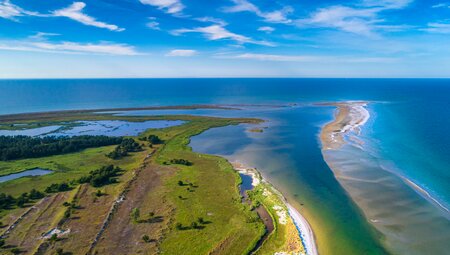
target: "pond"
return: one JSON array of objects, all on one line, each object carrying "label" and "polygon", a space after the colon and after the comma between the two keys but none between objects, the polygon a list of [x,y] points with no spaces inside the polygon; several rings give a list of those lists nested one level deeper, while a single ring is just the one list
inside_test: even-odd
[{"label": "pond", "polygon": [[240,191],[241,195],[245,197],[247,196],[246,191],[252,190],[253,189],[253,185],[252,184],[253,180],[251,176],[249,175],[243,174],[241,173],[239,174],[242,180],[242,182],[240,186]]},{"label": "pond", "polygon": [[1,183],[24,177],[36,176],[40,176],[48,174],[53,173],[53,171],[39,168],[36,168],[32,169],[24,171],[17,173],[7,175],[3,176],[0,176],[0,183]]}]

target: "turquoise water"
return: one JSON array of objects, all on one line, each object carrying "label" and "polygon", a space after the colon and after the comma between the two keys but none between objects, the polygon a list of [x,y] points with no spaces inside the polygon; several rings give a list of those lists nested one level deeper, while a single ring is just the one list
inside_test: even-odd
[{"label": "turquoise water", "polygon": [[[246,116],[263,118],[269,120],[263,133],[248,133],[245,126],[228,127],[210,130],[192,140],[193,147],[204,152],[222,155],[256,167],[313,221],[313,227],[320,228],[323,233],[319,241],[327,241],[326,245],[318,243],[322,254],[346,254],[341,251],[349,251],[353,254],[380,254],[391,251],[385,235],[371,221],[354,195],[349,193],[335,177],[333,172],[324,161],[317,135],[322,125],[333,118],[333,107],[307,107],[308,103],[317,101],[362,100],[374,101],[369,107],[371,118],[363,130],[363,137],[368,144],[362,154],[343,153],[338,156],[366,159],[368,155],[373,156],[367,162],[381,162],[383,167],[398,176],[405,177],[421,187],[446,208],[450,203],[450,137],[447,132],[450,122],[450,80],[442,79],[153,79],[126,80],[0,80],[0,114],[34,111],[73,109],[124,107],[158,105],[221,104],[281,104],[298,103],[299,107],[252,107],[245,111],[201,110],[193,111],[162,111],[163,113],[226,116]],[[450,249],[450,237],[434,230],[431,223],[426,234],[437,237],[435,242],[426,244]],[[421,195],[416,192],[405,192],[401,201],[393,195],[388,202],[403,202]],[[135,111],[126,115],[161,114],[161,111]],[[440,223],[447,230],[448,220]],[[431,221],[419,213],[424,222]],[[364,166],[365,161],[359,161],[358,166]],[[441,210],[434,206],[429,210]],[[409,254],[404,251],[399,254]]]}]

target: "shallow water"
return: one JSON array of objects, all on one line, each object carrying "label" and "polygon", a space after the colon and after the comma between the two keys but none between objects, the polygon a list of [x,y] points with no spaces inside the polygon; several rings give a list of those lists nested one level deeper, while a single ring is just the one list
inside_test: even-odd
[{"label": "shallow water", "polygon": [[48,174],[53,173],[53,171],[39,168],[34,168],[36,169],[32,169],[24,171],[17,173],[7,175],[3,176],[0,176],[0,183],[1,183],[13,180],[24,177],[36,176],[40,176]]},{"label": "shallow water", "polygon": [[0,136],[15,136],[19,135],[30,136],[38,136],[52,132],[53,132],[62,127],[60,126],[45,126],[47,127],[42,127],[30,129],[16,130],[0,130]]},{"label": "shallow water", "polygon": [[51,126],[32,129],[16,130],[0,130],[0,135],[4,135],[11,136],[15,135],[36,136],[40,136],[44,135],[51,136],[69,136],[92,135],[119,136],[135,136],[148,129],[154,128],[157,129],[180,125],[184,123],[184,121],[177,121],[155,120],[140,122],[134,122],[115,120],[106,120],[104,121],[83,121],[72,123],[74,126],[67,127],[55,126]]},{"label": "shallow water", "polygon": [[[143,79],[105,80],[0,80],[0,113],[10,113],[49,110],[124,107],[159,105],[224,104],[280,104],[348,100],[363,100],[383,102],[372,106],[371,118],[363,133],[369,141],[364,149],[372,156],[376,155],[376,160],[352,151],[347,154],[349,165],[378,161],[380,166],[410,179],[444,204],[450,205],[450,156],[450,137],[447,130],[450,125],[450,79]],[[187,111],[137,111],[131,114],[193,114],[234,117],[238,116],[267,118],[271,120],[263,133],[246,133],[247,126],[237,126],[210,130],[192,140],[195,148],[204,148],[204,152],[224,155],[232,160],[238,160],[250,166],[256,166],[309,220],[318,237],[320,254],[382,254],[386,251],[380,246],[386,237],[374,228],[376,222],[370,221],[371,217],[365,217],[362,210],[342,187],[323,159],[317,135],[321,126],[333,118],[333,108],[294,108],[259,109],[244,111],[205,110]],[[437,240],[429,246],[442,246],[450,242],[449,238],[440,231],[433,232],[416,228],[417,235],[427,240]],[[399,207],[406,208],[404,204],[415,205],[416,192],[399,192],[403,196],[397,197],[397,190],[393,196],[389,194],[382,198],[399,203]],[[414,217],[404,217],[425,222],[433,222],[429,225],[434,228],[434,213],[412,210]],[[375,205],[374,214],[384,209],[384,205],[376,201],[368,205]],[[391,208],[383,214],[396,215],[395,208]],[[402,227],[394,226],[393,230],[400,229],[398,233],[405,231]],[[360,197],[372,195],[353,192]],[[416,245],[424,247],[420,240]],[[363,160],[357,161],[355,154]]]}]

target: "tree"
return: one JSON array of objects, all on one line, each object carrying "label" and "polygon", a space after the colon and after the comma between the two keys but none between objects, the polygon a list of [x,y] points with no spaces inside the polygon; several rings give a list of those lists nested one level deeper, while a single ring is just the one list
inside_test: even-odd
[{"label": "tree", "polygon": [[62,136],[49,136],[41,137],[19,136],[0,136],[0,160],[6,161],[7,160],[42,157],[62,154],[79,151],[83,149],[117,144],[121,143],[123,138],[118,137],[98,136],[76,136],[72,137]]},{"label": "tree", "polygon": [[52,234],[52,235],[49,240],[50,242],[54,242],[58,241],[58,237],[56,233]]},{"label": "tree", "polygon": [[71,208],[67,208],[65,212],[64,213],[64,218],[67,219],[71,217]]},{"label": "tree", "polygon": [[34,200],[43,198],[45,195],[45,194],[41,192],[36,190],[37,189],[33,189],[30,191],[29,198]]},{"label": "tree", "polygon": [[22,251],[18,248],[13,248],[12,250],[11,248],[11,253],[16,254],[20,254],[21,252]]},{"label": "tree", "polygon": [[149,219],[153,219],[155,215],[155,213],[153,212],[149,212]]},{"label": "tree", "polygon": [[205,222],[203,218],[201,217],[198,218],[198,223],[200,224],[204,224]]},{"label": "tree", "polygon": [[150,241],[150,237],[147,235],[143,235],[142,238],[144,242],[149,243]]},{"label": "tree", "polygon": [[140,212],[139,208],[134,208],[131,213],[131,216],[134,222],[137,223],[139,220],[140,216]]},{"label": "tree", "polygon": [[196,222],[192,222],[191,224],[191,228],[196,229],[198,228],[198,223]]},{"label": "tree", "polygon": [[184,185],[183,181],[179,180],[178,183],[179,186],[183,186]]},{"label": "tree", "polygon": [[182,224],[181,223],[177,223],[176,225],[176,229],[178,230],[182,230],[183,228]]},{"label": "tree", "polygon": [[150,144],[154,144],[154,145],[158,144],[162,144],[163,142],[158,136],[154,135],[149,135],[151,136],[148,136],[147,140]]},{"label": "tree", "polygon": [[64,254],[64,250],[62,248],[58,248],[56,251],[57,255],[63,255]]},{"label": "tree", "polygon": [[4,246],[5,242],[5,240],[4,239],[0,239],[0,248]]}]

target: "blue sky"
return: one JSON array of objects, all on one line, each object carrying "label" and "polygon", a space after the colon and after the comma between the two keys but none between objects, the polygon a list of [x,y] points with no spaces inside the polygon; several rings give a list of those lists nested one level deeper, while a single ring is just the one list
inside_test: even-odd
[{"label": "blue sky", "polygon": [[450,77],[450,0],[357,0],[353,1],[321,0],[94,0],[77,1],[56,0],[0,0],[0,78],[166,77]]}]

